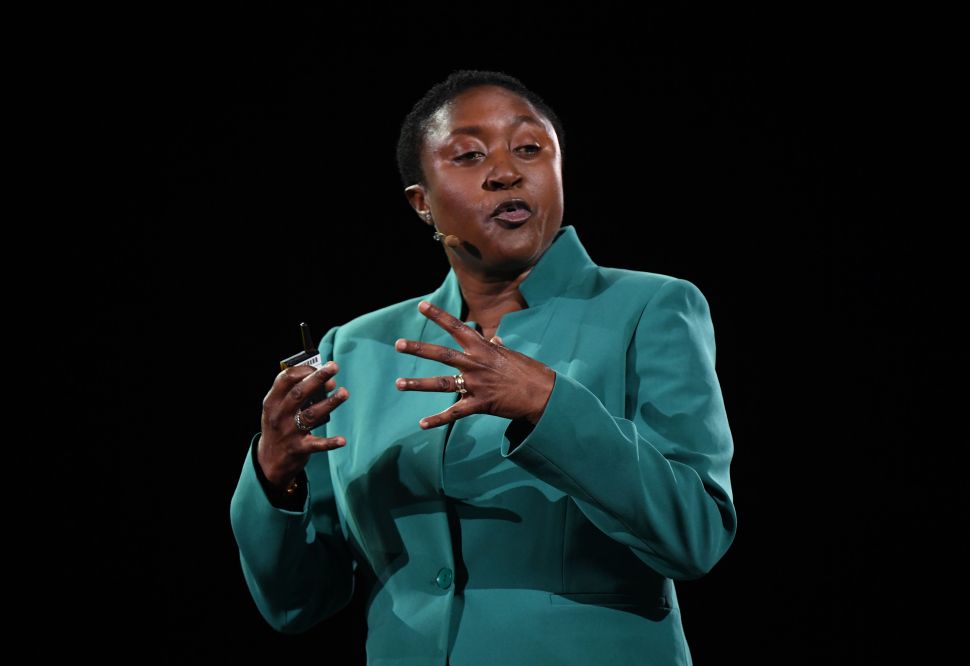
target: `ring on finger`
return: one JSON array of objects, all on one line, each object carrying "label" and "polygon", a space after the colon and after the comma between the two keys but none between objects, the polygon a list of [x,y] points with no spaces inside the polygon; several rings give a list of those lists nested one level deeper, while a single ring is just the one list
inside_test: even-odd
[{"label": "ring on finger", "polygon": [[458,372],[454,377],[456,388],[456,392],[460,394],[465,394],[468,392],[466,387],[464,378],[462,374]]},{"label": "ring on finger", "polygon": [[311,426],[304,424],[302,417],[303,417],[303,413],[300,409],[295,415],[294,419],[297,427],[301,432],[305,433],[310,432]]}]

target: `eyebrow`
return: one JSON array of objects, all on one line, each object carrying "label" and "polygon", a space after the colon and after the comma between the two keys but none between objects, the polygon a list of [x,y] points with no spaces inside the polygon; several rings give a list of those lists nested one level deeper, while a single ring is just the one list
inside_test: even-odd
[{"label": "eyebrow", "polygon": [[[466,126],[455,128],[448,136],[453,136],[459,134],[480,135],[485,130],[480,126]],[[545,129],[544,125],[531,115],[517,115],[513,120],[512,126],[516,126],[520,124],[527,123],[535,125],[541,129]]]}]

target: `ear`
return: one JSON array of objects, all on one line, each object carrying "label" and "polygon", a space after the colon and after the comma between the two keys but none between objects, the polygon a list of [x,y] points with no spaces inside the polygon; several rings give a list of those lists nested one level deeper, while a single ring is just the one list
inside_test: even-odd
[{"label": "ear", "polygon": [[428,203],[426,197],[426,192],[423,186],[419,184],[415,184],[406,188],[404,192],[409,203],[423,221],[430,225],[431,223],[424,218],[429,209]]}]

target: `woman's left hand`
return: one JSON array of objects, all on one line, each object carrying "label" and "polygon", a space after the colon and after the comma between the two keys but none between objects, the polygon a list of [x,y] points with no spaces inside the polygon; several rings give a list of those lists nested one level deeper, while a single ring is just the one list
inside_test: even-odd
[{"label": "woman's left hand", "polygon": [[[523,420],[535,425],[544,411],[555,382],[555,372],[543,363],[494,342],[498,337],[488,341],[477,331],[440,308],[422,300],[418,307],[419,311],[444,329],[460,344],[464,351],[418,341],[398,339],[395,345],[397,351],[437,361],[457,368],[464,379],[467,392],[450,408],[420,421],[419,425],[425,429],[444,425],[474,413],[483,413],[516,420]],[[454,375],[419,378],[398,378],[395,386],[400,390],[455,392],[457,388]]]}]

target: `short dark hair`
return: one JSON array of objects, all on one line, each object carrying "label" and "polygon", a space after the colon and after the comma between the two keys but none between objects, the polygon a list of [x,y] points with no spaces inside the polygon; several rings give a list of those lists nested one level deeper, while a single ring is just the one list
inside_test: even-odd
[{"label": "short dark hair", "polygon": [[518,79],[501,71],[455,70],[444,80],[432,86],[414,106],[402,123],[397,146],[397,160],[400,177],[405,188],[415,184],[427,185],[421,165],[421,149],[433,115],[443,106],[464,91],[477,86],[493,85],[502,87],[525,98],[550,121],[556,131],[563,166],[565,161],[565,142],[564,129],[558,116],[542,98],[530,90]]}]

